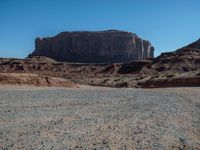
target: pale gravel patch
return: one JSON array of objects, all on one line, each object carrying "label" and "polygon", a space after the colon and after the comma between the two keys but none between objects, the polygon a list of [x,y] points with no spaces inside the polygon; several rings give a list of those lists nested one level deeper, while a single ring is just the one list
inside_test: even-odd
[{"label": "pale gravel patch", "polygon": [[200,88],[174,88],[152,89],[123,89],[99,87],[94,87],[81,85],[79,89],[61,88],[49,88],[0,86],[0,149],[51,149],[115,149],[196,149],[200,149]]}]

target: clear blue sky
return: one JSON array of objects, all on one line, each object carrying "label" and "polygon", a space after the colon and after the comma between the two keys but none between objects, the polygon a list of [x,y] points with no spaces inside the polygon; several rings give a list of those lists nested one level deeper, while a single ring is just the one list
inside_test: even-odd
[{"label": "clear blue sky", "polygon": [[41,37],[52,36],[62,31],[89,30],[99,30],[116,29],[129,31],[135,33],[139,36],[150,41],[156,49],[155,53],[157,56],[161,52],[174,50],[200,38],[200,0],[0,0],[0,57],[14,57],[23,58],[33,51],[34,47],[34,41],[36,37]]}]

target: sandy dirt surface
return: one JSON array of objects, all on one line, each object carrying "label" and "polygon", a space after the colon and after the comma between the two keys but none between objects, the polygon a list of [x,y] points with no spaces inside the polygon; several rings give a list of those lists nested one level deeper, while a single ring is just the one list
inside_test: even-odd
[{"label": "sandy dirt surface", "polygon": [[82,86],[78,89],[50,88],[22,87],[0,86],[0,149],[5,150],[14,150],[18,149],[35,150],[51,149],[55,150],[82,149],[90,150],[99,149],[105,150],[110,149],[114,150],[149,149],[192,149],[196,150],[200,149],[200,88],[177,88],[155,89],[121,89],[97,87]]}]

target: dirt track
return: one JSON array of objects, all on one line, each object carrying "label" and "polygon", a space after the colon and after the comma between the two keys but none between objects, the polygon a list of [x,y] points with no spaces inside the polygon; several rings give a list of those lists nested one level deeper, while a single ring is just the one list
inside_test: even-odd
[{"label": "dirt track", "polygon": [[0,87],[0,149],[59,149],[120,149],[124,150],[129,149],[200,149],[200,88],[185,88],[163,89],[118,89],[91,87],[86,86],[79,89],[45,88],[23,87],[25,88],[7,87]]}]

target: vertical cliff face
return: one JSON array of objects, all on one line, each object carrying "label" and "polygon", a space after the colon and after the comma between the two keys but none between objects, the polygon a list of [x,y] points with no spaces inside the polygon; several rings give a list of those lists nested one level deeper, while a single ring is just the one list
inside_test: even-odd
[{"label": "vertical cliff face", "polygon": [[59,34],[54,37],[48,38],[36,38],[35,43],[35,50],[31,55],[38,56],[46,56],[54,59],[58,61],[76,62],[91,63],[110,63],[127,62],[145,59],[148,58],[153,58],[154,49],[149,41],[143,40],[136,35],[132,33],[128,32],[113,30],[107,30],[109,31],[91,32],[84,31],[80,32],[63,32]]}]

